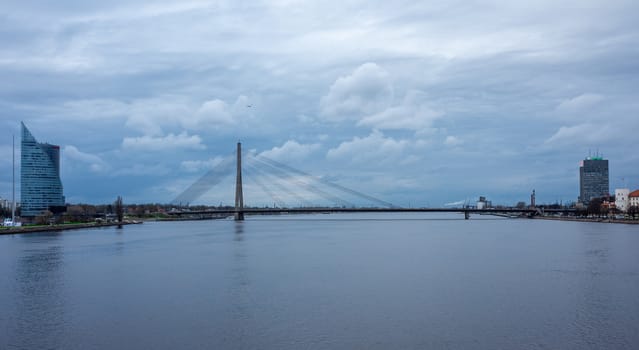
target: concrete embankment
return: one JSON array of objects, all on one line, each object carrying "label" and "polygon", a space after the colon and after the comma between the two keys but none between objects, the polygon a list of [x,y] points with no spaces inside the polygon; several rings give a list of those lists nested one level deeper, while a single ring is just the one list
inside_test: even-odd
[{"label": "concrete embankment", "polygon": [[4,227],[0,228],[0,235],[21,234],[25,233],[46,232],[69,230],[93,228],[99,228],[106,227],[119,226],[133,224],[141,224],[141,221],[125,221],[120,223],[116,222],[104,223],[90,223],[70,224],[48,225],[27,226],[8,228]]}]

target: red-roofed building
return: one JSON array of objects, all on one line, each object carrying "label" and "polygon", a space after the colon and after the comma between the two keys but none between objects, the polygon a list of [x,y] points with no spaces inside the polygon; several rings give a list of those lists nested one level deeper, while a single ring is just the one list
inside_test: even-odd
[{"label": "red-roofed building", "polygon": [[632,192],[628,195],[629,202],[629,206],[631,207],[634,206],[639,207],[639,190],[636,190]]}]

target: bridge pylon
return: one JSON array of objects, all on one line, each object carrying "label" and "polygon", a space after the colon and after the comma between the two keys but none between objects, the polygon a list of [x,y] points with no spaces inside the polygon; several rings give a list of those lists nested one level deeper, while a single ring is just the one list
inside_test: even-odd
[{"label": "bridge pylon", "polygon": [[237,167],[236,174],[236,182],[235,205],[235,217],[234,215],[236,221],[244,221],[243,202],[242,177],[241,154],[241,142],[237,142],[237,159],[236,163]]}]

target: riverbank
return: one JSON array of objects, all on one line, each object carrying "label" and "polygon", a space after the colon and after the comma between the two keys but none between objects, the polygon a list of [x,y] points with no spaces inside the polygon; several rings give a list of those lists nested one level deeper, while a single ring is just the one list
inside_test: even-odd
[{"label": "riverbank", "polygon": [[142,224],[142,221],[132,221],[128,220],[121,222],[97,223],[60,224],[54,225],[48,225],[26,226],[6,228],[7,227],[0,227],[0,235],[5,235],[29,233],[42,232],[48,232],[70,230],[79,229],[108,227],[135,224]]},{"label": "riverbank", "polygon": [[531,218],[538,219],[560,221],[586,222],[599,223],[607,223],[624,224],[628,224],[635,225],[639,224],[639,220],[614,219],[602,218],[585,218],[565,216],[556,217],[554,216],[535,216]]},{"label": "riverbank", "polygon": [[143,220],[145,221],[155,221],[162,222],[169,221],[167,222],[176,221],[192,221],[213,220],[217,220],[226,219],[230,217],[232,217],[232,215],[224,215],[226,216],[204,217],[173,217],[151,218]]}]

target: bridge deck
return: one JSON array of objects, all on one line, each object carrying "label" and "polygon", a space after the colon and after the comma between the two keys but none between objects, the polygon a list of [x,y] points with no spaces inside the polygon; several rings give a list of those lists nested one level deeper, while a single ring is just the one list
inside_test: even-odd
[{"label": "bridge deck", "polygon": [[[533,214],[538,213],[541,209],[533,208],[526,208],[522,209],[514,208],[505,208],[501,209],[493,208],[484,209],[468,208],[245,208],[240,211],[246,214],[261,214],[294,213],[399,213],[403,212],[446,213],[506,213]],[[198,211],[180,211],[168,212],[169,215],[230,214],[236,214],[236,209],[230,208],[228,209],[202,210]],[[543,209],[543,212],[550,213],[571,213],[575,211],[574,209]]]}]

